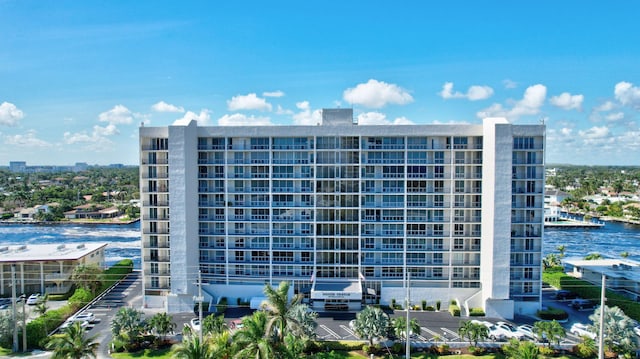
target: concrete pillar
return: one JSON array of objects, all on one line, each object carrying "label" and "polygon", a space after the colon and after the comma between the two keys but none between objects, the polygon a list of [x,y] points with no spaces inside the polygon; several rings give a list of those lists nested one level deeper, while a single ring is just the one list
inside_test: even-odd
[{"label": "concrete pillar", "polygon": [[44,262],[40,262],[40,284],[41,290],[40,288],[40,293],[45,294],[45,283],[44,266]]},{"label": "concrete pillar", "polygon": [[22,261],[20,264],[20,280],[21,290],[21,294],[24,294],[25,292],[25,288],[24,269],[24,264]]}]

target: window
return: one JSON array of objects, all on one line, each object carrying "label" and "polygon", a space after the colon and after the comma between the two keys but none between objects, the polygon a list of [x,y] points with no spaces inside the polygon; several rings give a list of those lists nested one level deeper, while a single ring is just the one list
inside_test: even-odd
[{"label": "window", "polygon": [[463,250],[464,248],[464,239],[462,238],[454,238],[454,249],[457,250]]},{"label": "window", "polygon": [[444,152],[440,151],[438,151],[434,153],[434,162],[437,164],[444,164]]}]

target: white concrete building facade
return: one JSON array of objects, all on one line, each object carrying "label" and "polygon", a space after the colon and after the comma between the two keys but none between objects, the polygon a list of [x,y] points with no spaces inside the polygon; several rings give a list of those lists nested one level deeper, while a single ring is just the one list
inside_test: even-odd
[{"label": "white concrete building facade", "polygon": [[162,307],[171,312],[192,310],[199,270],[202,276],[204,293],[213,303],[226,296],[230,305],[261,297],[265,282],[276,285],[283,280],[290,281],[294,292],[302,293],[316,310],[353,310],[370,301],[403,303],[409,272],[412,303],[442,301],[444,309],[454,299],[466,310],[480,306],[489,315],[510,318],[516,313],[531,313],[540,308],[541,260],[543,221],[545,127],[541,125],[513,125],[502,119],[485,119],[482,125],[392,125],[364,126],[354,123],[351,109],[324,110],[321,126],[200,127],[193,121],[166,127],[140,127],[140,143],[144,301],[147,307]]}]

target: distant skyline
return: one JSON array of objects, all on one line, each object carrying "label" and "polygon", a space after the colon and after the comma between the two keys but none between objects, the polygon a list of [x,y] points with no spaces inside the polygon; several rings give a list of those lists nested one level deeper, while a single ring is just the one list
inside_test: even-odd
[{"label": "distant skyline", "polygon": [[12,161],[26,161],[28,165],[66,165],[76,163],[138,165],[138,126],[167,126],[184,117],[211,126],[317,124],[321,108],[352,107],[360,124],[383,124],[480,123],[483,116],[503,116],[516,123],[547,123],[547,163],[590,165],[640,165],[640,34],[636,26],[640,3],[632,1],[607,2],[561,1],[518,2],[496,1],[399,2],[379,1],[309,2],[289,1],[261,2],[84,1],[0,0],[0,167]]}]

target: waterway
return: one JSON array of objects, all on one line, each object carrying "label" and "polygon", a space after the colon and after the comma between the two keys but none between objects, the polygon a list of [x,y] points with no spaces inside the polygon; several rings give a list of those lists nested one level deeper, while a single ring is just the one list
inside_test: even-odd
[{"label": "waterway", "polygon": [[[0,245],[42,244],[53,243],[78,244],[89,242],[105,242],[109,243],[105,251],[106,261],[108,265],[112,264],[123,258],[133,259],[136,268],[140,267],[141,254],[140,247],[140,222],[126,225],[79,225],[67,224],[45,225],[23,224],[0,224]],[[565,246],[565,256],[570,257],[574,256],[583,257],[590,253],[598,252],[605,257],[619,258],[621,253],[629,252],[629,259],[640,261],[640,225],[626,224],[614,222],[607,222],[603,228],[546,228],[544,234],[543,255],[550,253],[558,253],[557,247],[561,245]]]}]

